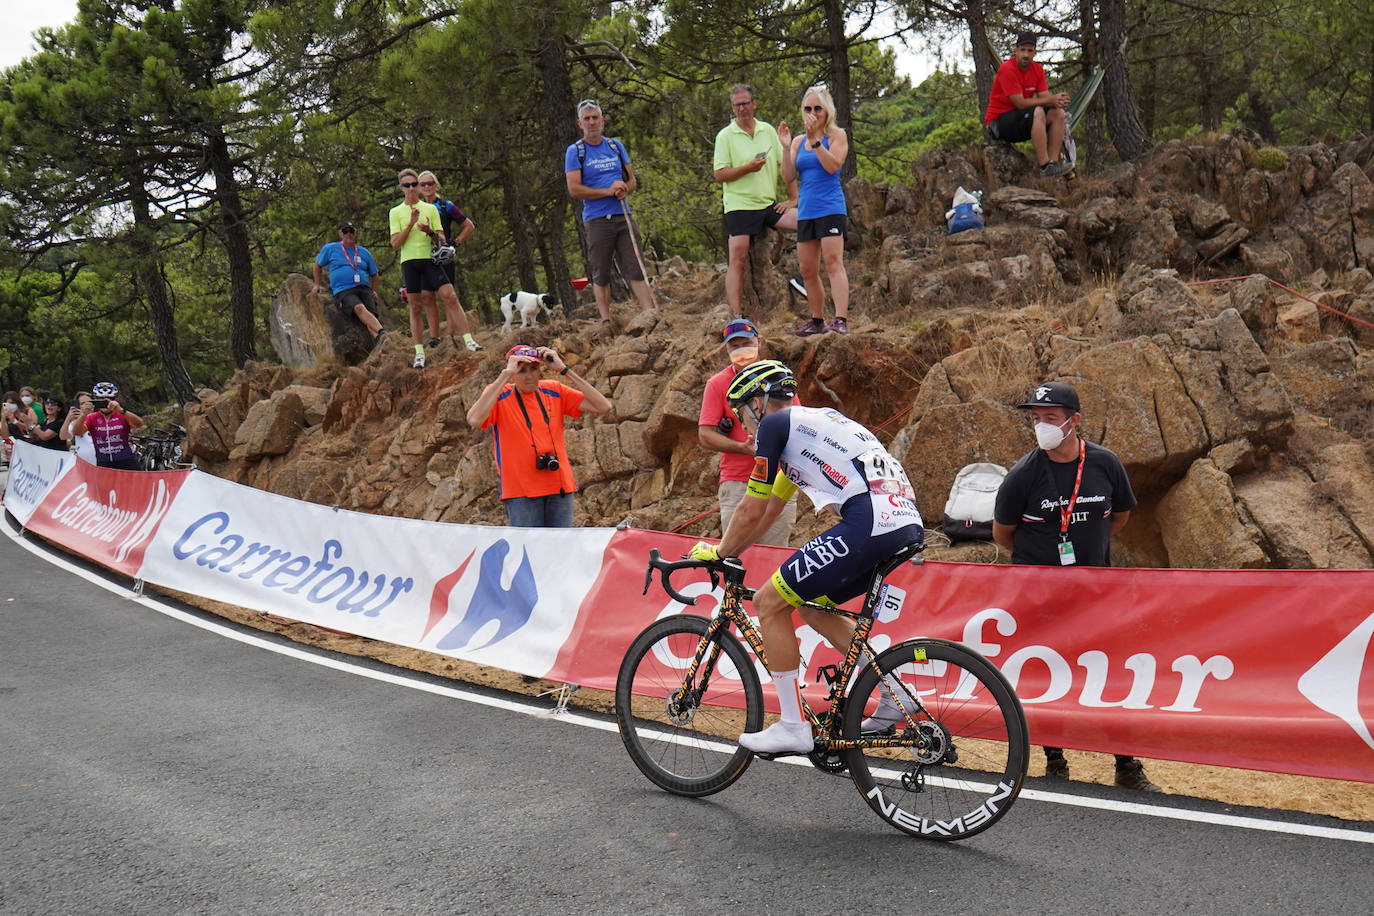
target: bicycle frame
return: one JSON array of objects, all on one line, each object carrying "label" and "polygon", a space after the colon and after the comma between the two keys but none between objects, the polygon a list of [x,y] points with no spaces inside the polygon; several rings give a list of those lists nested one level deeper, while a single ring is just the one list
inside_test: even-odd
[{"label": "bicycle frame", "polygon": [[[841,664],[831,673],[826,668],[821,671],[829,686],[828,709],[818,715],[803,696],[801,702],[803,715],[818,731],[820,738],[818,749],[828,752],[904,746],[900,735],[874,735],[857,739],[845,739],[840,734],[842,700],[864,654],[873,660],[877,655],[867,638],[875,622],[873,611],[881,594],[883,581],[899,563],[883,564],[875,570],[861,610],[857,613],[809,602],[801,607],[854,619],[855,630]],[[755,593],[733,574],[724,575],[724,596],[684,674],[683,689],[695,683],[699,672],[705,673],[697,690],[704,693],[714,672],[721,649],[713,636],[733,624],[753,655],[765,668],[769,668],[761,632],[745,610],[744,603],[753,599]],[[894,700],[905,715],[925,712],[921,701],[904,689],[905,697],[892,690]],[[650,577],[654,568],[661,568],[666,582],[669,571],[689,564],[659,564],[656,550],[651,552]],[[669,588],[669,593],[683,600]]]}]

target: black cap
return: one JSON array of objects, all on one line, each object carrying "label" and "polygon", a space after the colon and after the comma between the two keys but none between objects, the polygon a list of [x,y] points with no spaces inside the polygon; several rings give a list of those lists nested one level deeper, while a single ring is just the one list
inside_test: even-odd
[{"label": "black cap", "polygon": [[347,229],[351,229],[355,228],[351,220],[345,220],[340,223],[338,227],[340,231]]},{"label": "black cap", "polygon": [[1079,398],[1074,388],[1063,382],[1052,381],[1043,383],[1037,387],[1026,402],[1019,404],[1017,408],[1024,409],[1039,407],[1051,407],[1056,406],[1065,408],[1074,413],[1081,412]]},{"label": "black cap", "polygon": [[1026,44],[1037,45],[1037,35],[1032,32],[1022,32],[1017,35],[1016,46]]}]

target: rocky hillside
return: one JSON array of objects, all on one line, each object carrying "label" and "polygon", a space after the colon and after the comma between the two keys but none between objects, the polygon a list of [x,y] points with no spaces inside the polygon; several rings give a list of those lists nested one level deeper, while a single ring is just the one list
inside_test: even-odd
[{"label": "rocky hillside", "polygon": [[[1282,150],[1257,148],[1246,136],[1223,137],[1159,147],[1147,161],[1067,183],[1036,178],[1025,159],[1002,145],[931,156],[916,165],[909,187],[850,186],[852,333],[800,340],[787,333],[806,310],[785,287],[796,261],[789,238],[756,245],[749,313],[763,329],[769,354],[790,363],[803,382],[803,403],[834,406],[876,429],[905,464],[924,516],[935,525],[957,468],[983,459],[1009,466],[1034,443],[1014,406],[1038,380],[1061,377],[1079,387],[1087,434],[1122,455],[1142,503],[1113,550],[1119,566],[1367,568],[1374,559],[1374,354],[1374,139]],[[696,420],[704,379],[724,363],[718,332],[727,319],[720,268],[674,262],[656,264],[660,311],[643,315],[620,305],[617,334],[590,320],[563,318],[529,331],[478,330],[483,354],[442,345],[424,371],[411,370],[402,320],[381,348],[351,368],[317,355],[313,367],[254,364],[186,412],[192,452],[201,467],[230,479],[297,498],[371,512],[467,523],[501,524],[490,436],[468,429],[464,415],[513,342],[553,345],[615,403],[611,417],[577,420],[568,441],[580,484],[578,523],[669,529],[714,509],[716,461],[696,444]],[[942,217],[957,186],[985,191],[988,228],[947,236]],[[311,311],[307,281],[287,281],[277,310]],[[994,561],[997,548],[985,543],[950,549],[945,558]],[[718,535],[717,517],[710,513],[685,529],[693,535]],[[824,524],[806,514],[796,536],[806,537]],[[1253,274],[1264,276],[1204,285],[1199,282]]]}]

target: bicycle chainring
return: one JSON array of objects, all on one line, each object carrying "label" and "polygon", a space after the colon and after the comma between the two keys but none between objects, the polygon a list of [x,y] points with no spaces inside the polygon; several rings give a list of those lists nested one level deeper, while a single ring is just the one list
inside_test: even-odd
[{"label": "bicycle chainring", "polygon": [[848,766],[844,755],[836,751],[818,750],[808,755],[808,759],[817,770],[835,775],[842,775],[847,772]]}]

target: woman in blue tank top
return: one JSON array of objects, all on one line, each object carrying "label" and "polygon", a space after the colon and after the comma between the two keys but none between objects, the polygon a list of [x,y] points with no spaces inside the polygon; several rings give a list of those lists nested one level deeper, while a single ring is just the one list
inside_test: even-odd
[{"label": "woman in blue tank top", "polygon": [[[845,130],[834,125],[835,109],[832,97],[824,86],[813,86],[805,92],[802,108],[806,134],[793,138],[785,122],[778,125],[779,139],[787,149],[782,165],[783,181],[799,180],[797,253],[811,314],[810,320],[792,332],[801,337],[833,331],[846,334],[849,286],[843,261],[844,243],[847,225],[847,210],[840,180],[840,170],[848,155],[848,139]],[[823,256],[837,315],[828,325],[824,322],[825,296],[820,275],[820,263]]]}]

